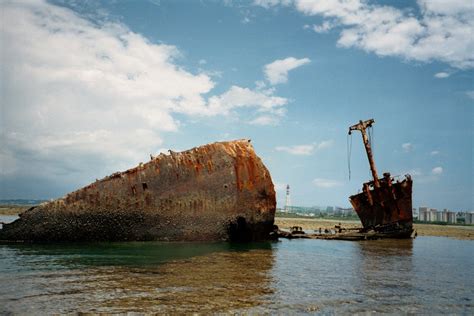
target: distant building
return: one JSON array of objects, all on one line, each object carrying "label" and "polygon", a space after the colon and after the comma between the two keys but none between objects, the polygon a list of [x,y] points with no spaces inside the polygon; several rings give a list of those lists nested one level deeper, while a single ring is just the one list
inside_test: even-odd
[{"label": "distant building", "polygon": [[472,224],[470,225],[474,224],[474,212],[465,212],[465,224]]},{"label": "distant building", "polygon": [[453,224],[457,223],[457,219],[458,215],[456,212],[451,211],[447,209],[443,209],[443,211],[438,211],[437,209],[425,207],[419,207],[418,214],[418,219],[419,221],[430,222],[441,222]]},{"label": "distant building", "polygon": [[447,222],[452,224],[456,224],[457,222],[457,214],[456,212],[448,211],[447,214]]},{"label": "distant building", "polygon": [[427,207],[419,207],[418,215],[418,219],[421,221],[430,221],[429,216],[429,208]]},{"label": "distant building", "polygon": [[436,214],[436,221],[438,222],[442,222],[442,215],[443,211],[437,211]]},{"label": "distant building", "polygon": [[355,216],[356,214],[354,210],[352,209],[346,209],[345,211],[344,209],[344,214],[342,215],[347,216]]},{"label": "distant building", "polygon": [[445,208],[443,211],[439,212],[438,213],[438,222],[440,222],[447,223],[448,221],[448,214],[449,210]]}]

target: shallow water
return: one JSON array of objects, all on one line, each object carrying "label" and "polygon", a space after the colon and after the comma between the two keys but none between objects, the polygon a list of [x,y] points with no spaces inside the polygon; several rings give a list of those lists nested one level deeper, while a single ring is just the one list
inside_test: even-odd
[{"label": "shallow water", "polygon": [[420,237],[415,240],[390,240],[355,242],[324,240],[287,240],[271,243],[235,244],[225,243],[168,243],[146,242],[40,245],[0,245],[0,313],[135,312],[187,312],[310,313],[430,313],[474,314],[474,276],[472,269],[474,262],[474,242],[435,237]]},{"label": "shallow water", "polygon": [[17,215],[4,215],[0,214],[0,222],[6,223],[10,223],[19,218],[19,216]]}]

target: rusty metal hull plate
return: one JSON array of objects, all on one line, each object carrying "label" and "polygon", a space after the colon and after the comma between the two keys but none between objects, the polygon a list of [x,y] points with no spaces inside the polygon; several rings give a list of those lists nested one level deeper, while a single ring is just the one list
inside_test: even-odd
[{"label": "rusty metal hull plate", "polygon": [[387,234],[387,237],[402,238],[409,238],[413,230],[412,225],[413,221],[412,210],[412,178],[408,176],[403,181],[391,183],[391,181],[379,180],[381,184],[379,188],[372,188],[361,193],[350,197],[350,201],[353,207],[360,219],[365,230],[373,229],[378,232]]},{"label": "rusty metal hull plate", "polygon": [[266,239],[272,230],[276,205],[275,193],[270,174],[247,139],[228,142],[220,142],[206,145],[178,153],[172,152],[168,155],[161,154],[147,162],[127,171],[115,173],[54,201],[42,204],[21,214],[19,219],[0,230],[0,240],[43,241],[138,240],[255,240]]}]

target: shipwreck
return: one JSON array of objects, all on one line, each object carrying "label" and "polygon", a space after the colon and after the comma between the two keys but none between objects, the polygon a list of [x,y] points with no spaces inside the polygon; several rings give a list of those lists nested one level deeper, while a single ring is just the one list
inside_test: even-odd
[{"label": "shipwreck", "polygon": [[225,142],[217,142],[181,152],[172,152],[154,157],[149,161],[123,172],[118,172],[88,185],[61,198],[33,207],[21,214],[19,219],[9,224],[5,224],[0,231],[0,241],[43,242],[84,241],[134,241],[149,240],[184,241],[212,241],[216,240],[249,241],[261,240],[270,238],[274,229],[274,219],[276,204],[274,186],[269,172],[255,152],[249,139]]},{"label": "shipwreck", "polygon": [[358,194],[350,196],[349,199],[354,209],[358,215],[363,226],[361,233],[372,232],[376,237],[391,238],[411,238],[413,231],[412,200],[412,180],[410,175],[406,175],[404,179],[396,181],[388,172],[384,173],[382,178],[379,178],[375,165],[370,142],[366,132],[374,123],[374,119],[364,121],[360,121],[349,128],[349,135],[354,131],[360,131],[367,155],[373,179],[363,184],[362,192]]},{"label": "shipwreck", "polygon": [[278,237],[292,239],[299,238],[312,239],[341,240],[369,240],[385,238],[408,238],[415,237],[416,233],[413,228],[412,205],[412,180],[410,175],[406,175],[404,179],[396,181],[389,173],[384,173],[383,178],[379,178],[377,172],[374,161],[371,146],[371,141],[367,135],[366,130],[371,128],[375,121],[372,119],[365,121],[361,121],[349,128],[349,135],[356,130],[361,132],[369,163],[373,178],[373,180],[363,184],[362,192],[349,197],[350,202],[359,217],[363,227],[345,228],[340,225],[335,225],[332,230],[325,229],[324,233],[319,228],[319,233],[306,233],[299,227],[291,227],[290,231],[278,230],[277,233]]}]

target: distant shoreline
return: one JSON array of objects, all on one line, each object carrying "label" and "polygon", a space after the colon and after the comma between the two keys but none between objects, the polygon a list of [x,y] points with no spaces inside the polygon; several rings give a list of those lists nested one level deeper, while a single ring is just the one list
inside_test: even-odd
[{"label": "distant shoreline", "polygon": [[0,215],[17,215],[27,210],[33,206],[34,205],[0,205]]},{"label": "distant shoreline", "polygon": [[[353,221],[333,219],[313,218],[295,218],[275,217],[275,224],[279,226],[279,228],[288,228],[294,226],[301,226],[305,230],[319,230],[319,228],[323,229],[334,229],[334,226],[340,223],[344,228],[350,228],[361,227],[360,221],[352,220]],[[414,227],[417,232],[418,236],[435,236],[469,240],[474,240],[474,226],[443,225],[433,224],[421,224],[415,223]]]},{"label": "distant shoreline", "polygon": [[[348,228],[361,227],[361,223],[357,220],[339,219],[335,218],[331,219],[323,218],[282,217],[281,215],[275,217],[275,224],[282,228],[288,228],[294,226],[300,226],[304,229],[309,230],[330,229],[340,223],[344,227]],[[459,239],[474,240],[474,226],[446,225],[415,223],[414,226],[419,236],[432,236],[449,237]],[[17,215],[29,209],[33,205],[0,205],[0,215]]]}]

